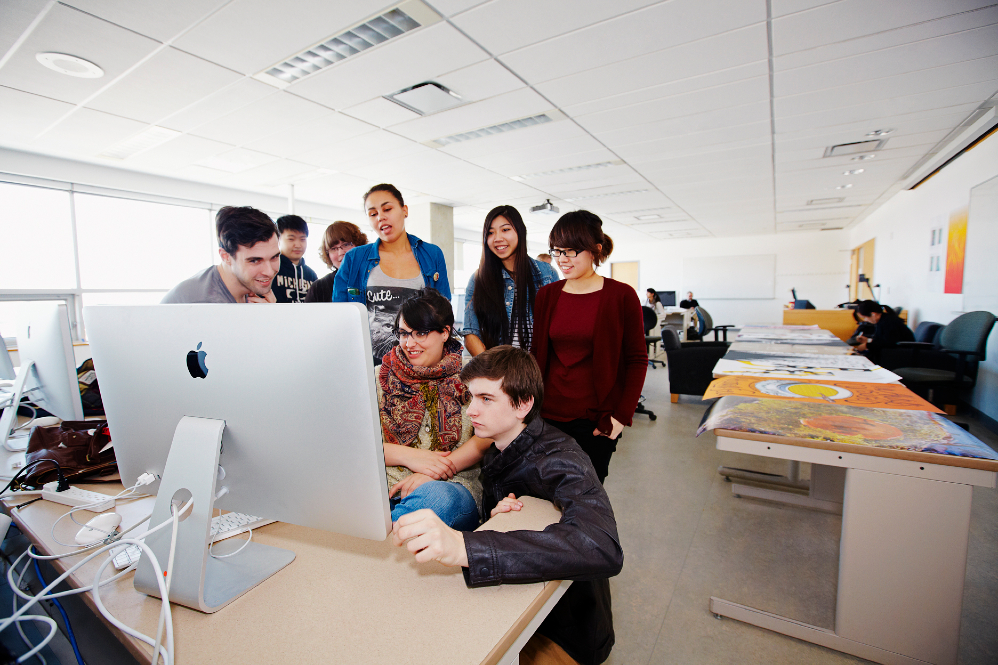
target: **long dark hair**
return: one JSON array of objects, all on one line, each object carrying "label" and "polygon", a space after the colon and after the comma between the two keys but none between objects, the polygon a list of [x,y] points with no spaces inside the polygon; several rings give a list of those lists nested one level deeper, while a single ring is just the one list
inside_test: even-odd
[{"label": "long dark hair", "polygon": [[[475,289],[472,301],[473,309],[479,321],[483,345],[488,348],[504,344],[511,344],[515,335],[524,349],[529,349],[532,332],[530,328],[530,314],[533,310],[534,298],[537,288],[534,279],[534,270],[527,246],[527,230],[520,214],[513,206],[503,205],[492,209],[485,218],[483,234],[483,250],[481,262],[476,276]],[[505,288],[502,262],[488,245],[488,235],[493,222],[499,216],[505,217],[517,233],[517,246],[514,252],[515,275],[514,273],[515,293],[511,318],[507,315],[505,303]]]}]

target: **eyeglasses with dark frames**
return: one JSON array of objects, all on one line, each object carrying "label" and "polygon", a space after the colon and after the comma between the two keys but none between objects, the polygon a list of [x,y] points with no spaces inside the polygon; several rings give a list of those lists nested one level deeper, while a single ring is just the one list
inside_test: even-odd
[{"label": "eyeglasses with dark frames", "polygon": [[552,257],[557,258],[563,255],[569,258],[573,258],[577,257],[581,250],[572,249],[560,250],[562,249],[549,248],[549,253]]},{"label": "eyeglasses with dark frames", "polygon": [[393,333],[400,343],[404,343],[410,337],[414,338],[417,342],[421,342],[425,341],[430,332],[443,332],[436,330],[420,330],[412,331],[400,328],[396,328]]}]

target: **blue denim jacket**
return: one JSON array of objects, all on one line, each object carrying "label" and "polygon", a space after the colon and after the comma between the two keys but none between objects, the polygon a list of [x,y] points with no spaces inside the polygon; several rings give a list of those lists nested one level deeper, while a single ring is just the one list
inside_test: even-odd
[{"label": "blue denim jacket", "polygon": [[[465,327],[462,334],[471,334],[481,338],[480,324],[474,311],[473,304],[473,299],[477,270],[469,280],[465,296],[465,314],[464,319]],[[537,289],[560,279],[554,268],[549,264],[531,258],[535,285]],[[515,284],[513,279],[507,271],[503,269],[503,277],[505,286],[504,299],[508,319],[512,319],[512,310],[515,293]],[[528,312],[528,330],[532,330],[533,324],[533,312]],[[489,251],[486,247],[485,251]]]},{"label": "blue denim jacket", "polygon": [[[370,274],[380,262],[379,248],[381,243],[380,239],[373,243],[354,248],[346,254],[334,279],[332,302],[353,302],[366,303],[366,288]],[[410,234],[406,234],[424,279],[425,286],[434,288],[449,300],[451,296],[446,266],[442,250],[437,246],[423,241]]]}]

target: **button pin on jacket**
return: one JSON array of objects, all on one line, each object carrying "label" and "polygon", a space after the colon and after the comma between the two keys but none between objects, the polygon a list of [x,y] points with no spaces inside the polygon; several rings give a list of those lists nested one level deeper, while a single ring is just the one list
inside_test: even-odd
[{"label": "button pin on jacket", "polygon": [[439,272],[435,272],[433,276],[433,279],[435,282],[439,280]]},{"label": "button pin on jacket", "polygon": [[355,288],[348,288],[348,295],[355,296],[360,294],[360,293],[359,289]]}]

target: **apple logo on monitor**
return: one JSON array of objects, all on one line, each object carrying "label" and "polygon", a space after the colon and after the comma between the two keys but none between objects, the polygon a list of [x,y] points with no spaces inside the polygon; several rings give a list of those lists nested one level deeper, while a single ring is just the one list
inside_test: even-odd
[{"label": "apple logo on monitor", "polygon": [[195,350],[188,352],[187,357],[187,365],[190,375],[194,378],[205,379],[208,372],[205,360],[207,353],[201,349],[203,343],[199,342]]}]

